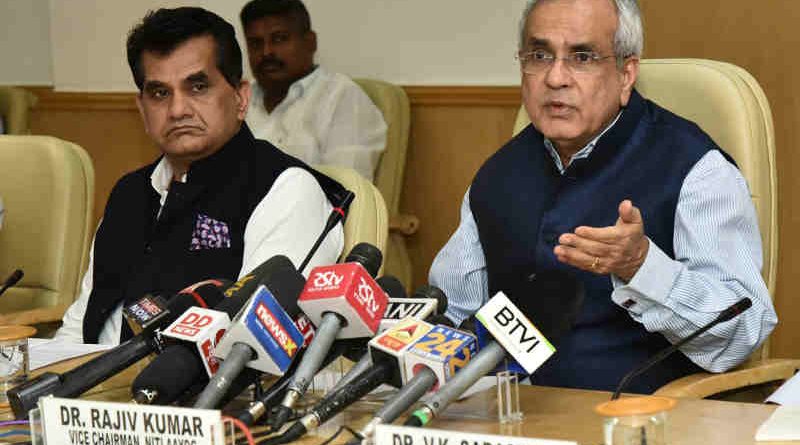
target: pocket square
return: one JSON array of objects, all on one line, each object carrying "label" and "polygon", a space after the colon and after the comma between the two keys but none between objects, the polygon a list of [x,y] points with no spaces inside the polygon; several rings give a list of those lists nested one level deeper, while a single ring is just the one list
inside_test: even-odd
[{"label": "pocket square", "polygon": [[190,248],[191,251],[207,249],[212,249],[231,248],[231,243],[230,234],[228,225],[224,222],[216,220],[206,215],[198,214],[191,239]]}]

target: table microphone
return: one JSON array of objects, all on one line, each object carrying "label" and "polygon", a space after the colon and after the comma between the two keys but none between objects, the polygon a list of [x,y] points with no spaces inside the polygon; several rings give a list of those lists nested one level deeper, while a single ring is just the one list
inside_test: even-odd
[{"label": "table microphone", "polygon": [[5,281],[0,288],[0,296],[9,288],[13,286],[19,282],[24,276],[24,272],[20,269],[16,269]]},{"label": "table microphone", "polygon": [[670,346],[664,349],[624,376],[610,399],[613,400],[618,399],[622,391],[632,379],[646,371],[656,364],[660,362],[687,343],[718,324],[732,319],[753,305],[750,298],[745,297],[721,312],[716,318],[685,338]]}]

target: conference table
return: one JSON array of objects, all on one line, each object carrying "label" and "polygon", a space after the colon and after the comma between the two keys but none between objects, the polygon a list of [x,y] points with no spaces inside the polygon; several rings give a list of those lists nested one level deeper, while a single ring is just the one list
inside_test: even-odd
[{"label": "conference table", "polygon": [[[450,406],[441,417],[433,421],[428,427],[455,431],[566,440],[589,445],[597,445],[603,443],[602,432],[603,417],[594,412],[594,407],[610,398],[610,392],[520,385],[520,403],[524,417],[521,422],[501,425],[497,420],[496,405],[496,390],[492,389],[480,392]],[[756,430],[776,409],[775,405],[690,399],[679,399],[676,407],[668,414],[668,443],[673,445],[712,444],[736,445],[759,443],[754,440]],[[377,400],[361,402],[339,415],[313,435],[296,442],[302,445],[317,445],[342,425],[360,429],[379,406]],[[84,397],[88,399],[110,401],[125,401],[130,399],[128,383],[137,370],[133,369],[126,374],[118,376]],[[345,443],[351,436],[343,431],[334,444]],[[73,364],[66,362],[53,369],[58,372],[71,368]],[[8,419],[11,413],[7,410],[0,410],[0,417]],[[771,445],[791,442],[762,442]]]}]

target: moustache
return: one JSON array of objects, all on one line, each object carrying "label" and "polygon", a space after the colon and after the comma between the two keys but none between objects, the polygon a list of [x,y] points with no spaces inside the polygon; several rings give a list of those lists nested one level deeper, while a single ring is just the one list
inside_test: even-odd
[{"label": "moustache", "polygon": [[264,70],[277,68],[279,69],[285,67],[285,62],[279,59],[272,57],[268,57],[263,59],[258,65],[259,72]]}]

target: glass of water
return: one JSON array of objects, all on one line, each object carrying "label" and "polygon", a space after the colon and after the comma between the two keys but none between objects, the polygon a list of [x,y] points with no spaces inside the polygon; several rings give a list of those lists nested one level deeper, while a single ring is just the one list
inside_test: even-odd
[{"label": "glass of water", "polygon": [[36,329],[28,326],[0,326],[0,406],[8,406],[8,402],[6,392],[10,389],[22,383],[26,380],[28,372],[28,338],[32,336],[36,333]]},{"label": "glass of water", "polygon": [[596,412],[605,417],[603,430],[605,445],[664,445],[668,444],[667,412],[676,406],[676,401],[670,398],[657,396],[644,396],[618,399],[603,403],[595,407]]}]

